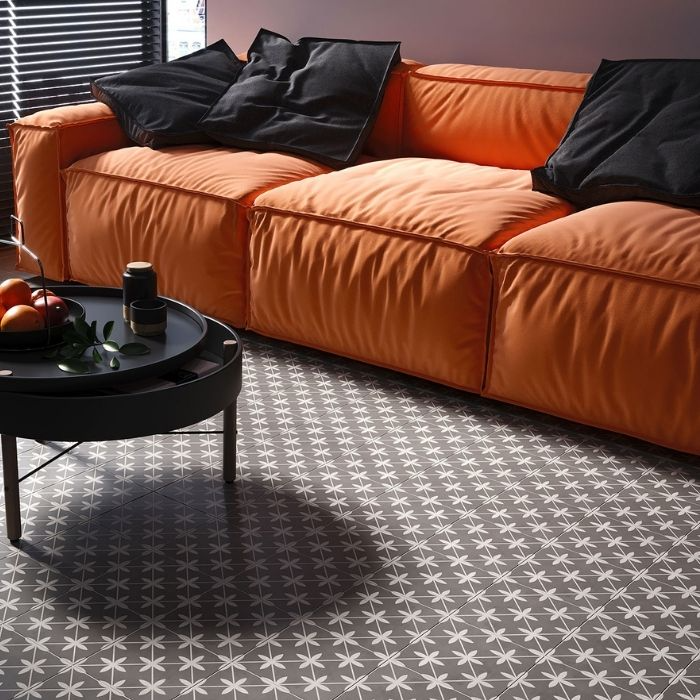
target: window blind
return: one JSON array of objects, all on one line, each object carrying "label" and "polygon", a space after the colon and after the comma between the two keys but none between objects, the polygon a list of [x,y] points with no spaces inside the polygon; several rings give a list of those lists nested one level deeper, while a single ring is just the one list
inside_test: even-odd
[{"label": "window blind", "polygon": [[160,61],[163,54],[162,0],[3,0],[0,4],[0,232],[6,234],[9,230],[9,217],[13,207],[9,139],[6,123],[41,109],[92,100],[89,89],[90,79]]}]

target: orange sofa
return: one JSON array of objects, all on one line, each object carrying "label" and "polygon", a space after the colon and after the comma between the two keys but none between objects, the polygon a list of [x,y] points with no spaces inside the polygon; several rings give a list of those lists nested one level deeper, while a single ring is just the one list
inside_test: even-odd
[{"label": "orange sofa", "polygon": [[28,242],[42,258],[49,277],[116,286],[127,260],[150,259],[158,270],[161,292],[187,301],[204,312],[265,335],[333,352],[700,455],[700,216],[697,211],[648,202],[620,202],[577,212],[563,199],[532,191],[529,169],[541,165],[557,145],[581,99],[589,76],[584,74],[458,65],[423,66],[406,60],[393,72],[377,122],[359,164],[338,172],[296,156],[199,145],[151,150],[130,145],[107,106],[93,103],[40,112],[11,124],[17,209],[25,221]]}]

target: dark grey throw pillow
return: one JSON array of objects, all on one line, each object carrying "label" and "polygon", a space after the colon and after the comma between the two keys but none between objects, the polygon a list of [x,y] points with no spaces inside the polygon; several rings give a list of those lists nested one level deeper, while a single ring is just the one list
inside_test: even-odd
[{"label": "dark grey throw pillow", "polygon": [[532,171],[533,189],[558,195],[583,208],[607,202],[632,199],[656,200],[689,207],[700,207],[700,60],[671,59],[603,61],[588,85],[584,98],[561,143],[543,166]]},{"label": "dark grey throw pillow", "polygon": [[199,123],[200,128],[218,142],[236,147],[258,150],[279,150],[310,157],[333,167],[350,164],[358,157],[378,111],[391,69],[400,59],[399,42],[380,42],[309,38],[303,38],[295,44],[279,34],[261,29],[248,52],[248,61],[237,80],[212,107]]},{"label": "dark grey throw pillow", "polygon": [[127,135],[138,144],[155,148],[163,146],[210,141],[197,126],[198,121],[237,78],[244,64],[236,56],[223,39],[205,48],[170,62],[145,66],[94,80],[91,84],[92,93],[96,99],[108,105],[114,112]]}]

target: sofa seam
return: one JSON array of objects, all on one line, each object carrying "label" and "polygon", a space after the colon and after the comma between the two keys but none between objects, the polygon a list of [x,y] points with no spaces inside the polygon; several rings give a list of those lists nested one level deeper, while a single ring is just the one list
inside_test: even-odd
[{"label": "sofa seam", "polygon": [[56,159],[59,202],[59,208],[61,219],[61,226],[63,230],[63,234],[61,240],[62,275],[64,279],[70,278],[70,265],[68,244],[67,204],[65,182],[61,165],[61,139],[59,130],[54,130],[54,134],[56,147]]},{"label": "sofa seam", "polygon": [[319,214],[289,209],[282,209],[265,205],[258,205],[254,204],[251,209],[254,213],[258,211],[266,211],[276,215],[314,220],[325,223],[339,224],[357,228],[361,228],[399,237],[438,244],[472,253],[487,255],[490,251],[444,239],[406,231],[381,226],[374,224],[333,217]]},{"label": "sofa seam", "polygon": [[[17,207],[18,199],[17,192],[16,179],[15,137],[12,123],[8,127],[8,135],[10,150],[10,160],[12,185],[13,203],[13,212],[19,219],[19,213]],[[15,252],[15,269],[20,269],[20,257],[21,249],[17,248]],[[11,234],[14,234],[14,225],[11,230]]]},{"label": "sofa seam", "polygon": [[495,253],[499,259],[506,260],[528,260],[541,263],[568,268],[580,269],[607,275],[617,276],[668,286],[675,286],[700,292],[700,283],[685,282],[676,280],[671,280],[613,268],[608,268],[574,261],[554,259],[536,255],[519,253],[504,253],[500,251]]},{"label": "sofa seam", "polygon": [[496,255],[492,250],[487,253],[488,272],[490,277],[490,286],[488,306],[486,317],[486,324],[484,340],[484,355],[482,381],[479,394],[483,396],[490,376],[492,366],[491,357],[493,349],[493,339],[494,335],[493,328],[495,324],[495,316],[498,299],[496,292],[496,276],[494,270],[493,260]]},{"label": "sofa seam", "polygon": [[586,86],[579,87],[575,86],[555,85],[528,82],[506,81],[488,79],[468,78],[464,78],[449,76],[441,76],[422,73],[418,69],[409,74],[424,80],[432,80],[440,82],[448,82],[462,84],[470,84],[497,87],[508,87],[526,89],[536,89],[583,94],[586,90]]},{"label": "sofa seam", "polygon": [[49,125],[41,125],[21,123],[18,120],[12,123],[8,128],[23,129],[27,129],[41,131],[59,131],[76,127],[86,126],[99,123],[105,121],[117,121],[117,117],[113,115],[109,116],[93,118],[85,120],[78,120],[71,122]]},{"label": "sofa seam", "polygon": [[400,75],[400,96],[399,107],[397,117],[397,132],[398,142],[396,145],[396,153],[398,156],[402,156],[404,152],[404,121],[406,94],[406,87],[408,78],[413,71],[408,71]]},{"label": "sofa seam", "polygon": [[289,180],[285,180],[255,189],[238,197],[228,196],[177,186],[172,184],[137,178],[131,176],[85,169],[71,165],[62,170],[64,176],[74,173],[90,176],[94,176],[123,181],[139,185],[153,186],[178,192],[207,197],[225,202],[234,202],[238,205],[247,209],[251,208],[256,197],[267,192],[289,184],[328,173],[319,173]]},{"label": "sofa seam", "polygon": [[[207,192],[199,190],[194,190],[169,184],[122,175],[111,173],[106,173],[69,166],[62,171],[65,176],[75,173],[90,176],[95,176],[132,183],[133,184],[151,186],[194,195],[207,197],[225,202],[234,202],[244,207],[248,208],[252,205],[243,203],[241,199]],[[288,184],[288,182],[284,182],[269,189]]]}]

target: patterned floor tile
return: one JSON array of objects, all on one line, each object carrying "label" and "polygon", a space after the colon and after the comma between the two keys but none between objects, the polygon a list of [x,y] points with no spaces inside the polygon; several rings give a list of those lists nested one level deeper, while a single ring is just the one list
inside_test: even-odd
[{"label": "patterned floor tile", "polygon": [[623,685],[609,678],[582,678],[571,669],[560,665],[551,664],[546,666],[547,670],[540,672],[537,666],[527,674],[521,677],[498,696],[499,700],[652,700],[651,696],[643,690],[632,692]]},{"label": "patterned floor tile", "polygon": [[213,698],[225,698],[229,700],[252,700],[252,698],[265,698],[271,700],[297,700],[298,696],[293,693],[288,685],[286,676],[275,673],[273,665],[266,679],[256,676],[238,662],[228,664],[224,669],[213,674],[188,691],[178,696],[178,700],[199,700]]},{"label": "patterned floor tile", "polygon": [[36,561],[20,552],[0,560],[0,623],[7,622],[28,611],[74,589],[76,585],[74,581],[51,567]]},{"label": "patterned floor tile", "polygon": [[496,637],[504,635],[519,645],[541,653],[555,647],[571,632],[585,623],[591,614],[591,608],[585,599],[574,595],[552,596],[542,595],[535,590],[501,581],[477,593],[463,606],[458,610],[459,619],[467,629]]},{"label": "patterned floor tile", "polygon": [[22,636],[30,642],[48,650],[64,664],[72,664],[93,654],[97,651],[141,628],[144,624],[143,618],[138,614],[117,605],[90,591],[79,589],[62,595],[5,623],[6,628]]},{"label": "patterned floor tile", "polygon": [[310,448],[302,442],[301,437],[286,432],[269,438],[264,442],[250,448],[238,457],[238,470],[243,475],[271,485],[283,483],[319,467],[334,459],[342,452],[338,446],[331,447],[323,441],[319,442],[318,433],[310,432],[316,444]]},{"label": "patterned floor tile", "polygon": [[361,584],[344,593],[342,598],[314,612],[313,621],[332,635],[350,638],[362,646],[371,650],[380,658],[389,658],[398,652],[440,621],[442,613],[429,604],[425,604],[418,598],[396,596],[378,586],[368,586]]},{"label": "patterned floor tile", "polygon": [[665,690],[660,697],[666,700],[696,700],[700,694],[700,659],[696,658],[693,662],[684,668],[678,670]]},{"label": "patterned floor tile", "polygon": [[185,530],[191,530],[206,526],[209,521],[206,514],[159,493],[147,493],[142,496],[99,516],[95,520],[101,527],[118,531],[140,533],[144,540],[161,536],[167,533],[173,534]]},{"label": "patterned floor tile", "polygon": [[[128,697],[121,692],[117,686],[91,677],[76,666],[66,668],[59,673],[44,681],[34,685],[28,690],[16,696],[20,700],[42,700],[46,698],[54,698],[62,700],[121,700]],[[2,698],[2,691],[0,691],[0,698]]]},{"label": "patterned floor tile", "polygon": [[[22,521],[22,539],[26,542],[38,542],[70,528],[86,520],[88,516],[76,512],[66,503],[61,495],[55,495],[42,489],[27,493],[20,488],[20,509]],[[0,537],[6,540],[7,534],[5,518],[0,523]]]},{"label": "patterned floor tile", "polygon": [[34,641],[27,639],[6,626],[0,625],[0,697],[11,697],[26,690],[58,673],[64,665],[61,660],[50,652],[42,639]]},{"label": "patterned floor tile", "polygon": [[565,668],[561,669],[562,677],[587,681],[591,688],[599,684],[623,688],[642,697],[655,697],[664,691],[678,670],[685,667],[694,659],[697,649],[693,646],[674,643],[660,635],[639,635],[637,631],[620,625],[602,625],[596,620],[590,620],[555,649],[554,656]]},{"label": "patterned floor tile", "polygon": [[[413,658],[407,662],[399,655],[378,668],[358,682],[355,686],[339,697],[343,698],[367,700],[371,698],[388,698],[395,700],[495,700],[508,681],[500,677],[489,677],[488,672],[484,671],[476,676],[472,676],[470,663],[459,664],[459,660],[448,657],[444,651],[445,661],[438,660],[434,655],[424,665],[420,666],[421,662]],[[481,663],[473,659],[472,663]]]},{"label": "patterned floor tile", "polygon": [[307,502],[330,512],[341,513],[349,513],[377,498],[388,491],[387,487],[372,480],[362,474],[354,474],[338,471],[331,463],[288,481],[284,485],[284,490]]},{"label": "patterned floor tile", "polygon": [[184,477],[205,467],[209,458],[207,454],[195,460],[191,450],[180,450],[175,448],[161,447],[158,442],[151,446],[142,448],[118,458],[109,463],[109,467],[116,475],[134,482],[139,485],[149,489],[161,487],[166,484]]},{"label": "patterned floor tile", "polygon": [[[232,486],[222,480],[221,449],[220,414],[174,434],[120,441],[79,444],[21,484],[25,536],[16,548],[0,542],[0,698],[246,698],[393,700],[698,700],[700,689],[700,460],[355,362],[246,334],[243,389],[238,400],[238,475]],[[18,441],[22,474],[59,455],[70,443]]]},{"label": "patterned floor tile", "polygon": [[205,649],[196,638],[187,634],[172,632],[159,625],[153,624],[117,641],[97,652],[80,663],[80,669],[99,681],[116,688],[128,697],[157,698],[173,698],[197,685],[203,678],[211,675],[221,668],[222,664],[216,656]]},{"label": "patterned floor tile", "polygon": [[360,644],[351,633],[331,632],[308,621],[300,621],[281,632],[237,660],[235,665],[242,671],[254,674],[270,684],[278,682],[284,677],[284,685],[294,694],[303,698],[333,698],[347,687],[360,679],[376,667],[382,657],[378,652]]}]

